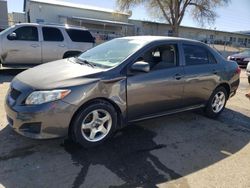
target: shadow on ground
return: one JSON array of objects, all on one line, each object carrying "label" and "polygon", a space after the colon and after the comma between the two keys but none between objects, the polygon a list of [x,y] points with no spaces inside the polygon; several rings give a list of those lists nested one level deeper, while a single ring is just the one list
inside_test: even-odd
[{"label": "shadow on ground", "polygon": [[[242,127],[235,128],[235,126],[223,124],[218,121],[210,120],[196,113],[184,113],[143,122],[139,124],[127,127],[122,130],[117,132],[111,140],[98,147],[90,149],[84,149],[68,140],[64,140],[60,139],[43,141],[32,140],[19,136],[7,127],[0,132],[0,183],[7,187],[27,187],[27,185],[32,185],[38,187],[43,187],[60,185],[60,187],[67,187],[66,183],[61,184],[67,176],[67,182],[73,187],[136,187],[140,186],[145,187],[156,187],[157,184],[180,178],[186,175],[197,171],[224,159],[229,156],[220,151],[225,151],[232,154],[238,151],[248,144],[250,139],[250,131]],[[30,163],[34,165],[34,161],[44,167],[34,171],[30,170]],[[70,168],[74,167],[78,169],[76,173],[69,172],[65,167]],[[188,183],[184,179],[183,183],[184,187],[188,187]],[[93,167],[99,167],[94,172],[90,172]],[[25,178],[16,178],[22,174]],[[68,159],[65,151],[71,156]],[[30,176],[29,181],[24,176]],[[16,160],[18,160],[17,166],[14,165]],[[101,170],[100,167],[109,170]],[[51,167],[56,164],[57,168]],[[244,115],[234,112],[240,116]]]},{"label": "shadow on ground", "polygon": [[21,69],[8,69],[6,70],[0,70],[0,84],[4,83],[5,82],[11,82],[11,81],[15,76],[25,70]]}]

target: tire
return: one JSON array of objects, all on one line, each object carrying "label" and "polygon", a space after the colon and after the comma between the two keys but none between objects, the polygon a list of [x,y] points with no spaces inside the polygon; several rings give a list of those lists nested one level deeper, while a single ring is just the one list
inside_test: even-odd
[{"label": "tire", "polygon": [[250,85],[250,76],[248,76],[248,82]]},{"label": "tire", "polygon": [[89,105],[81,110],[76,116],[73,121],[72,132],[76,142],[83,146],[83,147],[88,148],[96,146],[101,144],[106,140],[111,137],[112,133],[116,130],[117,124],[117,113],[114,107],[109,103],[105,101],[96,101],[96,102]]},{"label": "tire", "polygon": [[212,94],[205,108],[205,115],[210,118],[215,118],[224,110],[228,97],[228,96],[227,92],[225,88],[220,86],[221,87],[217,87]]}]

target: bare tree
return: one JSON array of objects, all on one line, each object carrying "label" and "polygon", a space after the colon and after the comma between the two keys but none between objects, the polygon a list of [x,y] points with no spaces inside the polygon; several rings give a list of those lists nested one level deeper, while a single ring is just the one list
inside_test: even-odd
[{"label": "bare tree", "polygon": [[199,22],[200,24],[204,25],[204,23],[214,23],[215,19],[217,16],[215,9],[218,7],[227,5],[231,0],[117,0],[117,4],[122,11],[127,11],[131,8],[138,5],[143,4],[150,9],[153,14],[159,18],[162,18],[170,24],[173,32],[173,36],[179,36],[179,27],[182,21],[184,16],[187,12],[191,14],[192,18]]}]

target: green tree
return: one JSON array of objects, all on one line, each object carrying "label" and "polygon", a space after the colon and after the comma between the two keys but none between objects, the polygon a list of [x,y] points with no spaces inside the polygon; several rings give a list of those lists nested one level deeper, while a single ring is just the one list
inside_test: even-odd
[{"label": "green tree", "polygon": [[215,19],[217,15],[215,11],[217,7],[226,6],[231,0],[117,0],[117,4],[120,10],[127,11],[131,8],[135,6],[143,4],[148,8],[152,15],[160,19],[167,21],[171,27],[173,32],[173,36],[179,36],[179,27],[182,21],[185,14],[189,13],[192,17],[194,19],[203,25],[206,23],[214,23]]}]

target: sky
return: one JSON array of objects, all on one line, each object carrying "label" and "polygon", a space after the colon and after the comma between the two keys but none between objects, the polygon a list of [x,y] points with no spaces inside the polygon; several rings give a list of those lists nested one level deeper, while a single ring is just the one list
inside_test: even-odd
[{"label": "sky", "polygon": [[[214,24],[212,25],[206,25],[202,28],[221,30],[222,31],[243,31],[250,30],[250,0],[231,0],[230,4],[227,6],[215,9],[218,16]],[[74,3],[90,5],[105,8],[114,9],[118,9],[116,5],[116,0],[63,0]],[[132,15],[131,19],[147,20],[156,21],[147,13],[147,9],[144,6],[140,6],[132,9]],[[8,12],[23,12],[23,0],[7,0],[8,6]],[[188,14],[186,14],[181,24],[181,25],[185,26],[196,27],[202,27]]]}]

